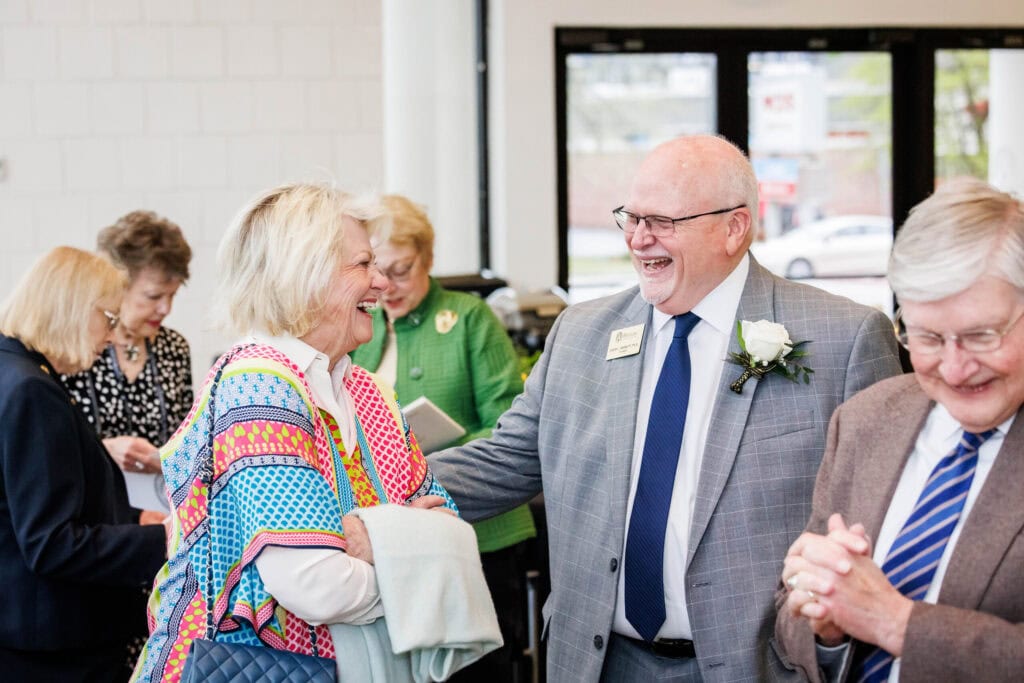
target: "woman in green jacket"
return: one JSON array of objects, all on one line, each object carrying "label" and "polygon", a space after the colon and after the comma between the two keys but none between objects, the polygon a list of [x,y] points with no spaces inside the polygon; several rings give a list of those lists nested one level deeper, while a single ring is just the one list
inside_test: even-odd
[{"label": "woman in green jacket", "polygon": [[[466,435],[447,447],[489,435],[499,416],[507,409],[523,387],[515,351],[504,328],[484,300],[473,295],[445,290],[429,274],[433,261],[434,230],[424,211],[405,197],[393,195],[382,198],[393,223],[388,241],[376,248],[377,265],[392,283],[374,314],[374,338],[351,354],[354,363],[379,375],[394,387],[403,406],[424,395],[466,429]],[[513,680],[513,670],[526,647],[527,628],[525,542],[537,534],[529,508],[525,505],[475,525],[485,576],[494,601],[505,646],[463,670],[450,680],[487,680],[491,683]]]}]

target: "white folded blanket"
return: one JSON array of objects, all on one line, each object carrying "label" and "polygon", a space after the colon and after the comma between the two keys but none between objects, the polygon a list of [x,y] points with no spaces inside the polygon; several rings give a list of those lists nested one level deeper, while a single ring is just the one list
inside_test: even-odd
[{"label": "white folded blanket", "polygon": [[372,547],[384,618],[366,626],[330,625],[338,661],[339,675],[342,681],[411,681],[418,683],[442,680],[503,644],[494,608],[482,571],[475,532],[468,523],[442,512],[388,504],[353,511],[365,523]]}]

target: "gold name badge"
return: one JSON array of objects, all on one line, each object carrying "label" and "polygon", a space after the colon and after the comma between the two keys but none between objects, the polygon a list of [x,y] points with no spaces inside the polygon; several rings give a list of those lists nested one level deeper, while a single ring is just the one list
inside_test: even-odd
[{"label": "gold name badge", "polygon": [[610,360],[637,354],[640,350],[643,337],[644,324],[640,324],[635,326],[619,329],[612,332],[610,336],[606,357],[606,360]]}]

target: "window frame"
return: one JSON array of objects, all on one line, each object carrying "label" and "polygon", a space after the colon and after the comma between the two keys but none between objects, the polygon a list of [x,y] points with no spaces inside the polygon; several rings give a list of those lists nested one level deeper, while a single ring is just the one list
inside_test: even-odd
[{"label": "window frame", "polygon": [[[748,82],[747,63],[751,52],[888,52],[892,59],[892,215],[894,231],[903,223],[911,208],[931,193],[935,183],[935,53],[940,50],[973,49],[1024,49],[1024,28],[918,28],[896,27],[809,29],[643,28],[555,27],[555,43],[557,224],[558,228],[558,285],[569,290],[568,222],[567,59],[572,54],[632,54],[678,52],[716,54],[716,105],[717,131],[747,151],[749,135],[748,87],[736,86]],[[922,121],[932,121],[930,126],[917,125]]]}]

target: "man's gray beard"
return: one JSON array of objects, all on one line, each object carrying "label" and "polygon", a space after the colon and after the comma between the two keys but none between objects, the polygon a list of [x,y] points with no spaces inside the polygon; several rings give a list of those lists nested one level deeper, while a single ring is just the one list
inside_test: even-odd
[{"label": "man's gray beard", "polygon": [[662,292],[660,297],[656,298],[653,297],[649,294],[642,281],[639,284],[640,293],[643,300],[653,306],[655,306],[662,303],[670,297],[672,291]]}]

